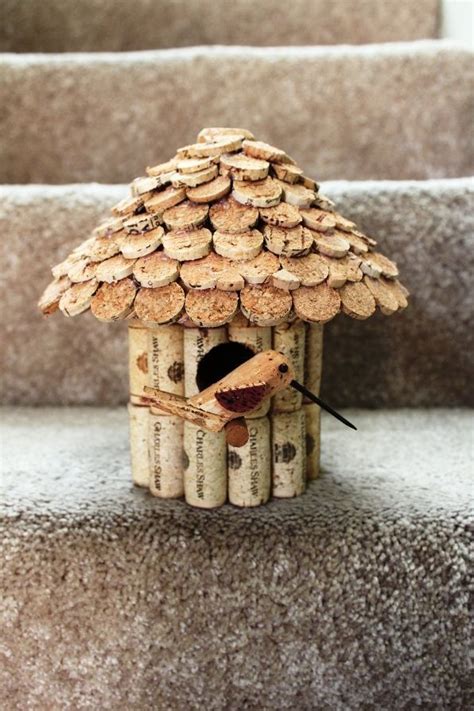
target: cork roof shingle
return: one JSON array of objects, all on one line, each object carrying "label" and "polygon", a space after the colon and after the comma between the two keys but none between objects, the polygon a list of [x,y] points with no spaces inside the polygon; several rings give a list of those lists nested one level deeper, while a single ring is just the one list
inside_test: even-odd
[{"label": "cork roof shingle", "polygon": [[52,271],[54,278],[40,298],[39,308],[48,315],[59,309],[68,317],[90,310],[101,321],[138,318],[151,326],[175,322],[208,327],[222,326],[240,312],[251,322],[261,325],[276,325],[295,316],[309,322],[325,323],[341,312],[359,320],[370,317],[377,309],[387,316],[406,307],[408,291],[399,283],[397,265],[377,251],[375,240],[359,231],[355,224],[338,213],[333,203],[319,193],[319,187],[284,151],[256,139],[246,129],[206,128],[199,133],[197,143],[180,148],[168,162],[147,168],[147,175],[133,180],[130,196],[111,208],[111,215],[104,221]]}]

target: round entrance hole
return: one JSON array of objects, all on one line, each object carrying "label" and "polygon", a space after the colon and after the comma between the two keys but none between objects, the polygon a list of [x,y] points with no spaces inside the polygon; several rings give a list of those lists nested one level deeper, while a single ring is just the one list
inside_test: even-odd
[{"label": "round entrance hole", "polygon": [[249,347],[241,343],[235,342],[229,342],[216,345],[206,354],[200,360],[197,367],[196,383],[198,387],[199,391],[201,391],[213,384],[247,361],[255,355],[255,352]]}]

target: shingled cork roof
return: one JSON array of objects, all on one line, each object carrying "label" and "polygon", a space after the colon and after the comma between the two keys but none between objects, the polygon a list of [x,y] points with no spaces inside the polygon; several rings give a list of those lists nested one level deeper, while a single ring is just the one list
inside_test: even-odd
[{"label": "shingled cork roof", "polygon": [[406,307],[408,291],[399,283],[397,265],[376,250],[376,242],[336,211],[334,204],[320,193],[318,184],[306,175],[284,151],[257,140],[247,129],[207,128],[198,133],[197,143],[179,148],[175,156],[165,163],[147,168],[147,175],[133,180],[130,196],[111,208],[112,216],[97,227],[65,260],[52,268],[53,279],[38,303],[44,315],[60,310],[68,317],[90,310],[101,321],[137,318],[149,326],[179,322],[186,326],[218,327],[232,320],[239,311],[252,323],[269,327],[296,317],[308,322],[326,323],[341,312],[357,319],[367,319],[379,308],[386,316]]}]

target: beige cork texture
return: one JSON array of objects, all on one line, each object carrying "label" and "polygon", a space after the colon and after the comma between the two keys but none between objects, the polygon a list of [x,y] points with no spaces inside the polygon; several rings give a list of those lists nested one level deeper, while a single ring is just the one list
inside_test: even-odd
[{"label": "beige cork texture", "polygon": [[144,388],[148,383],[148,329],[136,323],[130,323],[128,330],[129,356],[129,384],[131,396],[138,397],[146,397]]},{"label": "beige cork texture", "polygon": [[323,326],[319,324],[311,324],[306,327],[304,373],[304,384],[306,388],[316,395],[319,395],[321,383],[323,356]]},{"label": "beige cork texture", "polygon": [[305,412],[301,409],[293,413],[271,414],[272,442],[273,496],[277,498],[289,498],[297,496],[304,492],[306,483],[306,453]]},{"label": "beige cork texture", "polygon": [[130,439],[130,453],[132,476],[132,480],[135,485],[148,488],[149,484],[150,467],[149,464],[148,443],[149,439],[148,424],[149,411],[147,407],[136,406],[130,403],[128,406]]},{"label": "beige cork texture", "polygon": [[198,363],[204,355],[217,345],[226,342],[227,336],[225,328],[216,328],[212,329],[200,328],[190,328],[184,330],[184,361],[185,365],[184,384],[184,393],[186,397],[190,397],[198,393],[198,389],[196,381]]},{"label": "beige cork texture", "polygon": [[271,458],[270,435],[270,424],[267,417],[251,420],[248,424],[249,439],[243,447],[228,447],[228,494],[229,502],[239,507],[251,507],[258,506],[268,501],[271,491]]},{"label": "beige cork texture", "polygon": [[182,451],[183,441],[183,423],[182,418],[165,415],[160,411],[152,407],[149,413],[149,424],[148,437],[150,470],[149,479],[150,492],[155,496],[162,498],[181,498],[184,493]]},{"label": "beige cork texture", "polygon": [[193,506],[206,509],[216,508],[224,504],[227,498],[227,450],[224,432],[210,432],[187,421],[184,424],[184,490],[186,502]]},{"label": "beige cork texture", "polygon": [[[306,328],[304,323],[300,321],[282,324],[273,328],[273,346],[276,351],[283,353],[292,363],[296,380],[302,384],[304,377],[305,345],[305,332]],[[279,392],[273,397],[272,408],[272,412],[292,412],[300,408],[302,404],[302,394],[290,386]]]},{"label": "beige cork texture", "polygon": [[[251,349],[255,354],[272,348],[272,335],[270,327],[265,327],[253,326],[241,315],[228,325],[228,341],[241,343]],[[261,418],[269,412],[270,406],[270,400],[266,399],[258,409],[249,416],[249,418]]]},{"label": "beige cork texture", "polygon": [[148,385],[163,391],[180,395],[184,394],[184,364],[183,341],[183,329],[177,326],[165,326],[155,329],[149,329],[148,334],[148,364],[149,370]]}]

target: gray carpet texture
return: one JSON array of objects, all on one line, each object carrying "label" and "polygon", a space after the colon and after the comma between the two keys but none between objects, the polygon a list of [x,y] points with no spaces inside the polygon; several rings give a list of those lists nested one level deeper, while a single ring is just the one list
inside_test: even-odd
[{"label": "gray carpet texture", "polygon": [[451,42],[435,40],[375,45],[323,47],[200,47],[128,53],[0,55],[0,99],[3,109],[0,127],[0,182],[13,183],[124,182],[142,173],[146,166],[171,157],[177,147],[191,143],[202,126],[243,126],[292,155],[309,173],[320,179],[418,179],[458,177],[474,173],[474,146],[471,139],[474,102],[474,63],[470,51]]},{"label": "gray carpet texture", "polygon": [[[454,179],[416,182],[335,182],[324,184],[322,189],[336,200],[340,211],[380,241],[380,250],[398,262],[402,278],[412,293],[409,309],[389,319],[379,316],[362,323],[340,315],[325,328],[323,395],[337,406],[449,406],[474,404],[472,389],[474,341],[470,320],[472,313],[472,291],[470,285],[474,268],[474,179]],[[0,226],[3,237],[0,246],[5,307],[4,336],[0,344],[0,401],[6,404],[117,404],[127,401],[127,336],[124,324],[102,324],[86,314],[69,320],[57,314],[45,320],[36,308],[37,299],[48,281],[50,267],[80,243],[108,208],[125,194],[125,186],[78,185],[74,186],[5,186],[0,189]]]},{"label": "gray carpet texture", "polygon": [[256,45],[357,44],[421,39],[438,36],[440,12],[438,0],[364,0],[351,3],[348,13],[348,0],[295,0],[285,4],[271,0],[235,0],[216,3],[212,0],[138,0],[132,3],[128,0],[43,0],[39,2],[20,0],[3,0],[3,21],[0,27],[0,50],[9,52],[118,51],[215,44],[237,45]]},{"label": "gray carpet texture", "polygon": [[3,711],[88,709],[150,711],[233,710],[411,711],[418,709],[465,711],[469,706],[469,628],[468,589],[472,580],[468,557],[472,534],[472,414],[461,410],[369,412],[354,410],[345,412],[360,428],[356,434],[330,418],[323,418],[322,475],[301,498],[273,502],[261,509],[244,511],[228,506],[212,512],[195,510],[179,502],[162,502],[130,486],[126,409],[115,410],[65,409],[16,409],[3,411],[4,483],[0,541],[3,564],[1,569],[0,694]]}]

